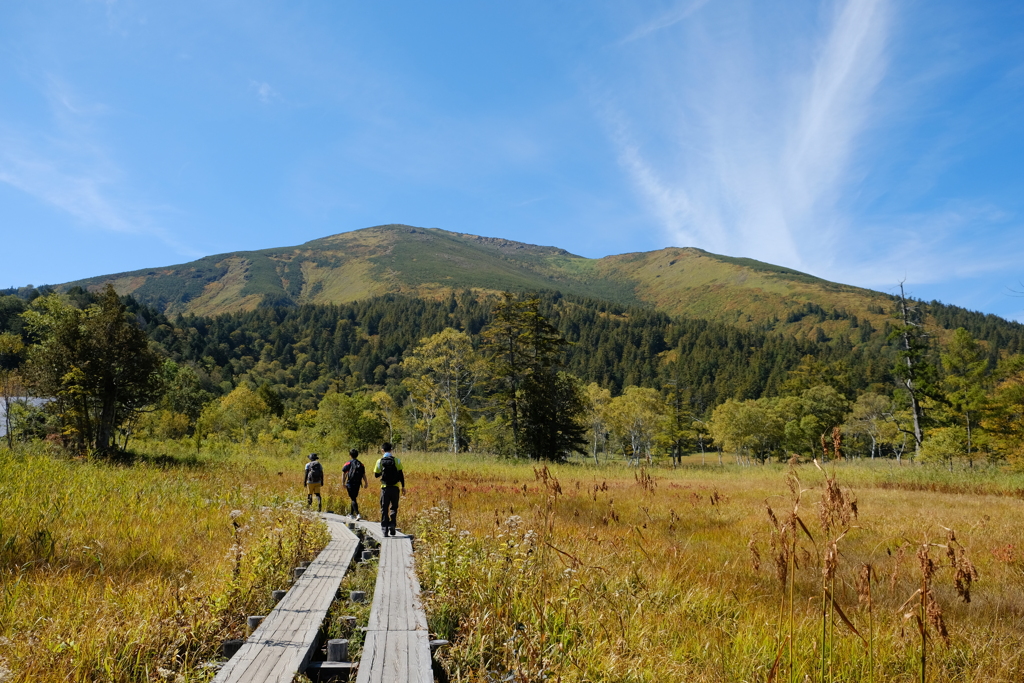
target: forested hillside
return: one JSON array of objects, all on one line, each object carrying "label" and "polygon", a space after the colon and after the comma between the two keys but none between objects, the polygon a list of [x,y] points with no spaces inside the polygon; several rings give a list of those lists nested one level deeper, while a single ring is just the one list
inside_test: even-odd
[{"label": "forested hillside", "polygon": [[[773,323],[738,325],[671,315],[651,308],[549,291],[538,293],[521,315],[550,326],[552,343],[539,373],[562,371],[579,388],[566,390],[579,420],[614,404],[646,415],[643,428],[594,417],[590,427],[592,451],[611,437],[621,452],[673,451],[714,442],[764,457],[791,449],[812,453],[830,430],[840,428],[867,448],[900,454],[911,444],[918,452],[924,442],[923,424],[951,430],[963,421],[968,454],[984,444],[971,434],[984,414],[994,432],[1013,433],[1017,413],[980,410],[976,392],[998,392],[1014,406],[1020,352],[1024,349],[1024,326],[942,304],[907,301],[913,320],[887,315],[878,327],[852,316],[807,303],[788,315],[821,327],[829,321],[843,320],[843,334],[800,336],[777,331]],[[240,438],[251,438],[267,425],[259,415],[280,417],[276,430],[294,429],[340,395],[349,403],[331,409],[371,418],[427,449],[451,439],[451,446],[503,449],[494,371],[496,307],[523,306],[528,299],[466,289],[438,297],[387,295],[345,304],[267,306],[215,316],[169,315],[127,296],[122,305],[149,337],[152,351],[168,360],[162,381],[167,393],[158,412],[177,426],[159,428],[170,434],[213,434],[224,428]],[[58,353],[71,372],[48,380],[57,394],[68,377],[77,377],[76,362],[44,339],[67,322],[82,319],[70,339],[88,335],[90,321],[116,317],[115,294],[98,295],[76,287],[57,298],[32,291],[0,297],[0,363],[13,378],[23,376],[38,393],[44,355]],[[424,371],[443,342],[477,364],[492,356],[491,366],[474,369],[467,395],[455,402],[466,407],[446,428],[440,421],[437,378]],[[202,422],[211,405],[240,410],[256,411],[231,429],[221,413]],[[112,352],[81,350],[85,369]],[[351,427],[344,439],[364,440],[377,431]],[[124,415],[146,415],[146,405],[137,401]],[[879,310],[901,310],[898,299],[887,299]],[[139,396],[159,396],[159,387],[151,382]],[[529,324],[516,322],[530,344]]]},{"label": "forested hillside", "polygon": [[[469,333],[475,340],[489,319],[495,299],[467,293],[440,301],[398,296],[386,296],[344,305],[265,308],[210,318],[181,316],[171,319],[152,311],[139,309],[151,336],[174,359],[206,369],[213,388],[228,391],[239,382],[269,383],[288,400],[311,408],[333,382],[351,389],[364,386],[391,387],[400,392],[403,358],[420,340],[450,327]],[[595,382],[617,394],[627,385],[656,387],[677,374],[712,406],[726,398],[755,398],[776,393],[787,372],[806,355],[850,364],[853,388],[863,388],[872,382],[884,382],[891,358],[881,342],[855,347],[844,340],[817,342],[700,320],[678,319],[651,310],[550,293],[541,294],[541,311],[567,339],[563,368],[587,382]]]},{"label": "forested hillside", "polygon": [[[273,386],[283,398],[300,406],[313,406],[330,385],[399,387],[403,355],[422,339],[451,326],[476,338],[489,319],[497,297],[465,290],[441,299],[388,295],[342,305],[271,306],[211,317],[190,315],[169,316],[129,298],[128,305],[163,352],[175,360],[202,369],[209,391],[227,393],[242,380]],[[890,382],[889,372],[894,356],[893,345],[886,340],[892,326],[888,319],[876,335],[856,332],[867,326],[852,318],[851,333],[832,338],[802,339],[772,331],[771,326],[744,327],[669,315],[643,306],[630,306],[556,292],[541,292],[541,311],[568,340],[563,367],[586,382],[595,382],[617,394],[630,385],[660,388],[666,382],[680,380],[711,407],[729,398],[758,398],[777,394],[787,372],[809,355],[825,363],[842,362],[848,369],[847,391],[860,391]],[[991,366],[1001,356],[1024,352],[1024,325],[934,302],[919,306],[941,325],[936,331],[964,328],[985,345]],[[26,297],[0,296],[0,331],[21,331],[20,313],[28,308]],[[820,324],[838,315],[808,304],[790,315]],[[69,296],[83,306],[95,297],[74,289]]]}]

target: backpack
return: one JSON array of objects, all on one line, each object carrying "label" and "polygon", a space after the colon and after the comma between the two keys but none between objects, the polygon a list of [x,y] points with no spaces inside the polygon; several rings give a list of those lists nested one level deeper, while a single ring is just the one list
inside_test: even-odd
[{"label": "backpack", "polygon": [[386,486],[391,486],[396,485],[400,482],[399,473],[394,456],[383,456],[380,461],[381,469],[381,477],[382,483]]},{"label": "backpack", "polygon": [[318,461],[312,461],[308,466],[306,479],[307,483],[323,483],[323,469],[321,463]]},{"label": "backpack", "polygon": [[348,470],[347,488],[360,488],[364,475],[365,467],[361,461],[355,459],[351,459],[347,466]]}]

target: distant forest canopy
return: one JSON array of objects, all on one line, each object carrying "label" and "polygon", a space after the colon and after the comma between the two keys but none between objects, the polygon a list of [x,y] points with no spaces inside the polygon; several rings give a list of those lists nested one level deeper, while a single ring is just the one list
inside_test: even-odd
[{"label": "distant forest canopy", "polygon": [[[128,296],[122,299],[155,343],[169,358],[196,368],[207,391],[223,396],[244,381],[256,386],[269,385],[293,411],[314,408],[331,387],[349,392],[363,388],[385,389],[399,400],[404,397],[401,363],[406,353],[424,338],[451,327],[469,334],[476,344],[498,298],[465,291],[440,300],[391,295],[340,305],[271,306],[213,317],[181,316],[170,318]],[[840,311],[826,311],[811,303],[791,315],[849,320],[849,334],[803,340],[770,331],[770,325],[752,329],[695,319],[674,318],[646,307],[635,307],[555,292],[540,292],[541,311],[570,343],[564,353],[563,369],[587,383],[594,382],[618,395],[627,386],[651,387],[682,386],[694,406],[705,411],[729,399],[754,399],[778,395],[788,373],[809,355],[824,365],[841,363],[845,372],[831,382],[850,399],[867,390],[890,392],[895,349],[888,339],[890,328],[877,330]],[[918,306],[937,326],[946,329],[964,328],[983,345],[992,368],[1001,356],[1024,352],[1024,325],[932,301]],[[30,288],[0,291],[0,331],[22,332],[20,314],[41,291]],[[96,295],[76,287],[65,295],[79,308],[95,302]]]}]

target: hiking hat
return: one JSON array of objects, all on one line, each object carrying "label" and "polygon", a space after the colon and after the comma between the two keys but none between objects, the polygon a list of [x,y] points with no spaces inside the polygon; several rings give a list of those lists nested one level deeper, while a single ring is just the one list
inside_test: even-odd
[{"label": "hiking hat", "polygon": [[309,460],[317,460],[318,458],[318,454],[314,453],[312,453],[308,455]]}]

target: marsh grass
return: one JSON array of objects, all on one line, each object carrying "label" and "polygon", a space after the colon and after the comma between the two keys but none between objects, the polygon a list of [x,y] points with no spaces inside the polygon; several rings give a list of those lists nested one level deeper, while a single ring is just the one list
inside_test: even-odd
[{"label": "marsh grass", "polygon": [[[453,681],[751,681],[774,680],[919,681],[959,681],[1020,680],[1024,672],[1024,530],[1020,529],[1024,475],[983,468],[959,472],[878,462],[764,467],[701,465],[697,454],[678,468],[577,464],[542,467],[481,456],[403,453],[408,485],[399,514],[403,529],[415,520],[418,563],[432,635],[453,641],[439,656]],[[307,447],[273,442],[254,448],[210,444],[197,457],[193,444],[143,443],[132,466],[69,460],[41,450],[0,453],[0,665],[12,681],[205,681],[212,676],[204,667],[224,638],[244,636],[244,616],[267,613],[272,589],[286,587],[289,569],[324,544],[324,531],[301,513],[306,498],[299,485]],[[930,621],[926,668],[921,667],[921,632],[907,611],[920,613],[920,593],[906,610],[899,608],[923,586],[919,549],[926,542],[935,568],[928,587],[949,636],[947,645]],[[346,510],[339,469],[348,457],[318,449],[327,474],[324,509]],[[846,500],[857,500],[857,515],[824,528],[818,506],[829,499],[830,476]],[[346,583],[372,592],[373,578],[363,566]],[[765,502],[789,529],[774,540]],[[365,515],[376,518],[374,487],[360,497]],[[824,561],[832,545],[832,568],[825,593]],[[864,638],[852,633],[839,611]]]},{"label": "marsh grass", "polygon": [[[950,478],[948,472],[842,463],[819,470],[812,465],[756,467],[649,469],[642,475],[624,468],[569,465],[543,469],[464,456],[458,460],[426,456],[406,459],[419,513],[420,566],[431,630],[455,644],[441,656],[453,680],[583,680],[794,681],[962,681],[1019,680],[1024,664],[1024,583],[1022,577],[1019,476],[985,472]],[[920,628],[905,619],[904,601],[922,587],[920,539],[929,539],[933,568],[922,613],[918,594],[916,611],[927,627],[927,661],[922,668]],[[765,500],[782,510],[776,527],[766,520]]]},{"label": "marsh grass", "polygon": [[326,543],[326,530],[277,491],[264,463],[178,464],[174,457],[159,458],[156,465],[141,457],[131,466],[68,459],[37,450],[0,452],[0,657],[11,681],[99,681],[203,680],[211,676],[201,665],[214,658],[222,640],[244,636],[246,615],[265,614],[271,605],[270,590],[287,587],[290,568],[311,557]]}]

